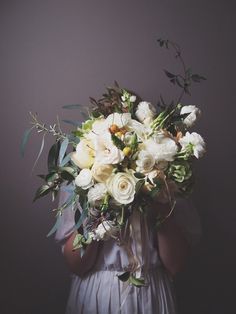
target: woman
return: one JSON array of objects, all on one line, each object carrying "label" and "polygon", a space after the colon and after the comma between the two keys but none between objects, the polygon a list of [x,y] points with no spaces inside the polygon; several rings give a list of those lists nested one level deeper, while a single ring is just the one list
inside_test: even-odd
[{"label": "woman", "polygon": [[[65,209],[62,218],[62,222],[56,234],[56,240],[62,244],[62,250],[69,268],[72,273],[72,282],[67,307],[66,314],[88,314],[133,313],[137,314],[142,313],[173,314],[177,312],[173,281],[175,274],[181,270],[186,262],[191,246],[199,239],[201,232],[199,218],[196,211],[190,202],[186,200],[178,200],[174,211],[158,230],[155,227],[155,216],[159,213],[165,214],[167,207],[160,203],[156,203],[149,211],[147,218],[136,210],[129,219],[132,227],[132,251],[139,261],[139,272],[145,279],[145,286],[136,287],[120,280],[117,275],[123,274],[130,262],[125,246],[119,246],[114,239],[98,242],[94,241],[89,245],[81,258],[79,250],[72,251],[74,238],[77,233],[74,229],[74,213],[69,207]],[[61,192],[60,203],[67,198],[66,192]]]}]

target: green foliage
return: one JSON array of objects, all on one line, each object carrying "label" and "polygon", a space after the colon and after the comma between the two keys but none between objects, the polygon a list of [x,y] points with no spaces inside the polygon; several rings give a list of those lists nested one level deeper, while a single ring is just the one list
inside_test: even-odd
[{"label": "green foliage", "polygon": [[114,134],[111,134],[111,138],[113,142],[114,145],[121,150],[123,150],[125,146],[124,142],[118,137]]},{"label": "green foliage", "polygon": [[192,175],[191,164],[190,166],[189,162],[183,161],[175,161],[171,163],[168,169],[168,176],[175,181],[180,183],[184,181],[189,179]]},{"label": "green foliage", "polygon": [[86,247],[86,246],[92,242],[92,238],[90,237],[89,237],[86,239],[82,234],[78,233],[75,237],[73,243],[73,251],[77,249]]}]

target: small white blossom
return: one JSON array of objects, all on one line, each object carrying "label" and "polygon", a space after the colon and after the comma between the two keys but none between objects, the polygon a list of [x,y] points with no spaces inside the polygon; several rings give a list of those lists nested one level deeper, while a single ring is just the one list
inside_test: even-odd
[{"label": "small white blossom", "polygon": [[106,220],[104,221],[98,225],[98,226],[94,231],[90,232],[90,236],[95,240],[99,241],[100,240],[108,240],[111,236],[115,236],[117,233],[119,229],[117,226],[116,227],[112,221],[106,221]]},{"label": "small white blossom", "polygon": [[206,149],[206,145],[202,137],[198,133],[194,132],[192,133],[186,132],[185,136],[182,137],[179,141],[179,142],[182,147],[182,151],[183,151],[189,147],[191,146],[193,151],[193,155],[197,158],[200,158],[205,153]]},{"label": "small white blossom", "polygon": [[93,205],[94,205],[96,201],[102,200],[105,196],[107,192],[107,188],[105,184],[103,183],[98,183],[89,189],[87,196],[88,198],[88,202]]},{"label": "small white blossom", "polygon": [[145,124],[146,125],[150,124],[153,120],[154,117],[156,113],[155,107],[150,103],[145,101],[143,101],[138,104],[137,109],[135,113],[135,114],[139,121]]},{"label": "small white blossom", "polygon": [[182,107],[180,113],[181,115],[185,114],[189,114],[188,115],[184,120],[184,124],[188,127],[192,127],[195,123],[198,117],[200,116],[201,112],[199,108],[198,108],[194,105],[187,105]]},{"label": "small white blossom", "polygon": [[82,169],[79,174],[75,179],[75,184],[85,190],[90,188],[94,183],[92,174],[91,170],[87,169]]}]

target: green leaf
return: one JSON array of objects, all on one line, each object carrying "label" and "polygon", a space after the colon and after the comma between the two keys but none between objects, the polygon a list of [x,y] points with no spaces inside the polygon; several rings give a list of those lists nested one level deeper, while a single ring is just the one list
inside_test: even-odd
[{"label": "green leaf", "polygon": [[83,107],[84,107],[84,105],[78,104],[70,104],[68,105],[63,105],[62,108],[65,109],[77,109]]},{"label": "green leaf", "polygon": [[62,161],[60,165],[62,167],[66,165],[71,159],[71,153],[69,153],[69,154],[65,156],[65,157]]},{"label": "green leaf", "polygon": [[195,74],[191,75],[191,77],[192,81],[200,83],[198,82],[201,82],[202,80],[206,80],[206,78],[197,74]]},{"label": "green leaf", "polygon": [[135,188],[136,193],[138,193],[140,189],[141,189],[145,182],[146,181],[142,179],[140,180],[136,183]]},{"label": "green leaf", "polygon": [[34,127],[31,128],[24,131],[26,132],[24,132],[20,146],[20,152],[22,157],[24,157],[25,149],[25,148],[30,136],[30,134]]},{"label": "green leaf", "polygon": [[129,279],[129,282],[133,285],[137,287],[140,287],[145,285],[145,280],[142,278],[136,278],[135,276],[131,275]]},{"label": "green leaf", "polygon": [[48,162],[47,160],[48,166],[48,171],[50,172],[56,168],[57,164],[58,157],[60,148],[60,142],[56,142],[58,143],[53,144],[49,151],[48,156]]},{"label": "green leaf", "polygon": [[61,167],[60,170],[62,178],[66,180],[70,181],[74,180],[75,176],[75,172],[73,168],[69,167]]},{"label": "green leaf", "polygon": [[34,169],[42,153],[44,147],[45,141],[45,137],[46,133],[45,133],[42,138],[41,146],[38,154],[33,166],[32,171],[32,173]]},{"label": "green leaf", "polygon": [[52,189],[52,187],[48,185],[42,185],[42,186],[37,189],[39,190],[37,190],[34,198],[33,201],[34,202],[41,197],[42,197],[48,194]]},{"label": "green leaf", "polygon": [[167,76],[167,77],[171,78],[171,79],[176,77],[176,75],[166,70],[164,70],[164,71]]},{"label": "green leaf", "polygon": [[113,134],[111,134],[111,138],[115,146],[121,150],[123,150],[125,146],[125,145],[122,140],[115,135]]},{"label": "green leaf", "polygon": [[61,165],[63,159],[67,149],[69,142],[68,138],[65,138],[62,142],[60,146],[59,157],[59,165]]},{"label": "green leaf", "polygon": [[72,134],[78,137],[83,137],[84,136],[84,132],[81,130],[74,130],[76,131],[72,131]]},{"label": "green leaf", "polygon": [[145,175],[144,174],[139,172],[135,172],[134,175],[136,178],[141,179],[145,178]]},{"label": "green leaf", "polygon": [[78,230],[81,226],[86,218],[87,218],[88,214],[88,209],[84,209],[81,214],[79,219],[75,226],[75,229]]},{"label": "green leaf", "polygon": [[61,223],[61,216],[60,214],[57,218],[56,222],[52,228],[47,235],[47,237],[49,237],[57,231]]},{"label": "green leaf", "polygon": [[128,280],[130,276],[130,272],[128,271],[121,274],[122,275],[117,275],[118,279],[122,281],[123,282],[127,281]]}]

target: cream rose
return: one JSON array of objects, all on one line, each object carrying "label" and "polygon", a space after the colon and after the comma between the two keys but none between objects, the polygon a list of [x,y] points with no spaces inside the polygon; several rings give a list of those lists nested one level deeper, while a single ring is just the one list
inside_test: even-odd
[{"label": "cream rose", "polygon": [[78,167],[82,169],[86,168],[90,168],[94,162],[94,152],[93,145],[92,141],[86,139],[82,139],[76,148],[76,151],[71,154],[71,159]]},{"label": "cream rose", "polygon": [[90,188],[94,183],[92,174],[91,170],[87,169],[82,169],[79,174],[75,179],[75,184],[85,190]]},{"label": "cream rose", "polygon": [[180,112],[181,116],[183,114],[188,114],[188,116],[183,120],[184,124],[188,127],[190,127],[194,125],[197,119],[201,114],[201,112],[199,108],[198,108],[194,105],[187,105],[182,107]]},{"label": "cream rose", "polygon": [[136,161],[136,166],[137,164],[136,171],[143,173],[146,173],[151,171],[153,168],[155,164],[155,160],[153,156],[153,155],[148,152],[144,150],[141,150],[138,155],[138,159]]},{"label": "cream rose", "polygon": [[143,101],[138,104],[137,109],[135,113],[135,114],[139,121],[145,124],[146,125],[150,124],[153,120],[154,117],[156,113],[155,107],[150,103],[145,101]]},{"label": "cream rose", "polygon": [[131,203],[134,199],[135,193],[136,178],[129,172],[118,172],[110,177],[106,183],[109,192],[118,204],[127,204]]},{"label": "cream rose", "polygon": [[96,184],[90,188],[87,195],[88,199],[88,202],[92,205],[94,205],[96,201],[102,200],[105,196],[107,192],[107,188],[105,184],[103,183],[98,183]]},{"label": "cream rose", "polygon": [[95,180],[102,183],[106,181],[110,176],[112,173],[113,169],[114,169],[112,165],[108,164],[103,164],[96,162],[95,162],[91,168],[92,174]]}]

